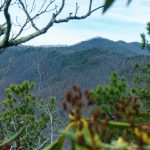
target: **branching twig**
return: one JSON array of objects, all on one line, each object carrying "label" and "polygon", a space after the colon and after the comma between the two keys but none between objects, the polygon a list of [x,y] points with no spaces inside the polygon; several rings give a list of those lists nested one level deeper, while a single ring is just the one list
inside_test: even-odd
[{"label": "branching twig", "polygon": [[[34,10],[35,12],[36,4],[36,0],[33,0],[31,4],[30,10],[29,11],[29,6],[26,1],[27,0],[19,0],[15,3],[25,14],[27,18],[25,20],[23,24],[17,19],[17,26],[20,27],[20,28],[17,33],[13,32],[11,26],[14,25],[15,25],[11,19],[8,10],[11,5],[11,0],[6,0],[6,2],[4,5],[4,12],[6,20],[6,28],[5,32],[0,32],[2,33],[1,35],[5,34],[3,39],[0,43],[0,53],[3,52],[5,47],[13,46],[17,46],[19,44],[24,43],[47,32],[51,27],[55,24],[66,22],[68,22],[72,20],[79,20],[84,19],[88,17],[93,13],[98,10],[104,7],[105,6],[99,6],[95,8],[91,8],[94,6],[92,5],[94,0],[89,0],[89,3],[87,11],[84,15],[79,16],[78,13],[79,7],[78,3],[76,3],[76,7],[74,11],[75,12],[70,12],[66,17],[62,18],[58,18],[63,11],[64,9],[66,0],[62,0],[60,6],[58,7],[57,3],[55,4],[53,3],[57,1],[56,0],[52,0],[48,1],[49,0],[43,0],[43,2],[36,13],[33,15]],[[48,21],[48,23],[44,26],[40,28],[37,25],[37,23],[35,23],[35,20],[40,19],[43,14],[47,13],[50,12],[51,16]],[[36,30],[35,31],[25,36],[22,36],[26,28],[30,23],[31,25],[31,27]],[[13,33],[15,33],[15,35],[10,35]],[[12,36],[11,40],[10,37],[10,36]]]}]

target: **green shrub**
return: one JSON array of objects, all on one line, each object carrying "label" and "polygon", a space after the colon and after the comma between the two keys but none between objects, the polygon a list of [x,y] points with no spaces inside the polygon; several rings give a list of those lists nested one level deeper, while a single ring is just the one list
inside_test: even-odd
[{"label": "green shrub", "polygon": [[18,85],[13,84],[8,88],[5,91],[6,95],[6,99],[5,100],[1,102],[1,105],[2,109],[0,113],[0,134],[1,132],[0,141],[4,142],[11,138],[14,134],[25,128],[24,132],[11,143],[10,142],[10,147],[14,149],[30,149],[39,148],[43,146],[48,142],[50,142],[49,138],[47,137],[46,130],[47,127],[50,128],[50,125],[54,125],[49,123],[51,119],[55,120],[54,119],[52,112],[56,107],[55,104],[55,97],[52,97],[50,101],[46,103],[44,100],[40,100],[30,92],[35,88],[35,84],[28,81],[24,81],[22,84]]}]

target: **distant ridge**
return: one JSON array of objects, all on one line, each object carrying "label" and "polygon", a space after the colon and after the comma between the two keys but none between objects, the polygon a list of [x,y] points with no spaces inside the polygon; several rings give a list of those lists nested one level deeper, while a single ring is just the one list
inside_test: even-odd
[{"label": "distant ridge", "polygon": [[[54,95],[61,99],[65,91],[70,87],[72,83],[77,83],[83,88],[93,88],[100,84],[106,84],[108,81],[108,77],[113,70],[117,71],[121,75],[125,76],[128,82],[130,82],[133,75],[133,69],[132,65],[136,62],[143,64],[149,62],[149,53],[145,50],[140,50],[140,43],[134,42],[129,43],[122,41],[117,41],[117,42],[100,37],[96,37],[70,46],[69,45],[45,46],[27,46],[21,45],[16,47],[12,47],[3,52],[0,56],[0,79],[3,78],[3,79],[0,83],[0,97],[3,98],[4,94],[4,89],[12,83],[19,83],[25,80],[36,81],[37,87],[34,92],[39,93],[42,97],[46,97]],[[5,78],[2,77],[6,74]],[[9,64],[11,59],[11,64]]]},{"label": "distant ridge", "polygon": [[[117,41],[115,41],[108,39],[100,37],[96,37],[92,38],[76,43],[72,45],[63,44],[62,46],[61,44],[55,45],[45,45],[37,46],[25,45],[21,45],[15,48],[18,49],[20,47],[24,48],[27,47],[47,48],[54,49],[61,49],[65,50],[67,49],[73,51],[81,51],[93,48],[101,48],[101,49],[114,52],[125,53],[129,55],[150,55],[148,51],[146,50],[141,50],[141,43],[137,42],[126,42],[121,40]],[[11,49],[13,48],[8,48]]]},{"label": "distant ridge", "polygon": [[137,42],[133,42],[129,43],[122,41],[118,41],[116,42],[105,38],[99,37],[94,37],[96,38],[92,38],[81,42],[73,45],[69,47],[73,50],[78,50],[76,51],[84,50],[92,48],[100,48],[104,50],[108,50],[121,53],[125,53],[131,55],[149,55],[149,52],[145,50],[146,51],[141,50],[140,46],[141,44]]}]

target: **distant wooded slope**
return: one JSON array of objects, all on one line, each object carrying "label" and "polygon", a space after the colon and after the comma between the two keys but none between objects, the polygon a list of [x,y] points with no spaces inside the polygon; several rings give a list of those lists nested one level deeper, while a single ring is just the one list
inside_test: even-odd
[{"label": "distant wooded slope", "polygon": [[136,62],[143,63],[143,64],[148,62],[150,58],[148,52],[140,49],[140,43],[135,42],[131,43],[127,43],[122,41],[115,42],[107,39],[99,38],[95,38],[70,46],[44,46],[38,47],[26,46],[22,46],[14,47],[10,48],[0,55],[0,78],[1,80],[0,85],[1,99],[4,95],[4,89],[12,83],[19,83],[25,80],[35,81],[37,85],[35,92],[42,96],[46,97],[52,95],[54,95],[61,99],[65,91],[70,87],[72,83],[78,83],[81,87],[86,88],[91,88],[95,87],[100,84],[106,84],[108,81],[108,77],[114,69],[116,71],[121,75],[124,75],[129,82],[131,81],[133,74],[133,69],[132,65]]}]

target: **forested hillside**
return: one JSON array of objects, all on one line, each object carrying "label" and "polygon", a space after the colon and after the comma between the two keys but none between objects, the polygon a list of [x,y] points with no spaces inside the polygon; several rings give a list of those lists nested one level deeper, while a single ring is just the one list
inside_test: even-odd
[{"label": "forested hillside", "polygon": [[35,92],[41,97],[45,97],[53,95],[57,96],[60,101],[64,92],[70,87],[72,83],[78,83],[81,87],[86,88],[92,88],[102,84],[103,85],[108,82],[108,77],[114,69],[116,71],[120,74],[124,76],[130,84],[133,76],[133,69],[132,65],[136,62],[143,64],[148,62],[149,58],[148,52],[140,49],[140,43],[127,43],[122,41],[114,42],[106,39],[100,38],[95,38],[70,46],[47,46],[39,47],[27,46],[23,46],[13,47],[6,51],[0,55],[0,78],[1,80],[0,85],[1,99],[4,95],[4,89],[12,83],[20,83],[25,80],[33,81],[37,84]]}]

